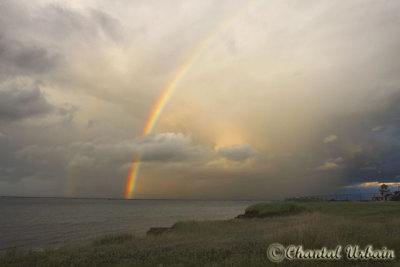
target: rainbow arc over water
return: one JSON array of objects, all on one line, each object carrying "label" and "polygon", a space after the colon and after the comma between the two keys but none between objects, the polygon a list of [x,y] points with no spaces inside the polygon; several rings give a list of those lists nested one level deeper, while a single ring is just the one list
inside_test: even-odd
[{"label": "rainbow arc over water", "polygon": [[[239,10],[226,19],[215,29],[203,39],[189,55],[173,77],[164,88],[161,94],[158,98],[153,107],[143,129],[141,137],[143,138],[150,134],[151,134],[163,111],[177,87],[177,86],[194,63],[207,49],[216,38],[218,36],[235,20],[256,3],[261,0],[255,0],[246,3],[238,9]],[[130,171],[126,182],[125,191],[125,198],[128,199],[132,198],[139,173],[142,158],[142,154],[140,151],[135,157],[132,163]]]}]

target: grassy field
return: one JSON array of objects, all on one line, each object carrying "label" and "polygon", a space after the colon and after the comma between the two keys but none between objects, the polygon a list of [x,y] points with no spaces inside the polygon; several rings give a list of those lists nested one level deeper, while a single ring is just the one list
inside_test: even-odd
[{"label": "grassy field", "polygon": [[[40,252],[30,252],[10,251],[7,255],[0,259],[0,266],[277,266],[268,260],[266,253],[269,243],[278,242],[284,245],[295,244],[302,244],[304,248],[315,249],[323,247],[334,248],[338,245],[357,244],[363,247],[370,244],[377,248],[386,247],[400,254],[400,202],[276,202],[266,204],[258,204],[247,208],[246,213],[258,214],[264,218],[236,219],[221,221],[195,221],[179,222],[174,225],[172,230],[159,236],[137,237],[127,234],[108,236],[89,244],[78,247],[68,247]],[[283,261],[280,266],[400,266],[400,260],[387,261],[362,260],[352,261],[347,260],[333,261]]]}]

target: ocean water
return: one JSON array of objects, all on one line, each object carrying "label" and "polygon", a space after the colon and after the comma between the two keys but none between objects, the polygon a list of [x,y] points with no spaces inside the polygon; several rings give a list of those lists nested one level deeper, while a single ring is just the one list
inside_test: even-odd
[{"label": "ocean water", "polygon": [[128,232],[143,236],[150,227],[170,227],[177,221],[190,220],[230,219],[244,212],[245,208],[256,202],[248,201],[209,201],[187,200],[127,200],[48,198],[22,198],[2,197],[0,201],[0,253],[12,248],[32,250],[38,250],[65,245],[72,245],[90,241],[108,234]]}]

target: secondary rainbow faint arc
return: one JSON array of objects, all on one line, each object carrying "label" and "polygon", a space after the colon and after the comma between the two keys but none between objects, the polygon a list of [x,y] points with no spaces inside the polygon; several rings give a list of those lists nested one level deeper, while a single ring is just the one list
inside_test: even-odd
[{"label": "secondary rainbow faint arc", "polygon": [[[154,128],[161,114],[179,83],[192,65],[202,54],[209,46],[216,37],[225,29],[238,17],[246,11],[251,6],[261,0],[254,0],[244,5],[235,13],[222,22],[218,27],[205,37],[187,58],[178,70],[175,75],[163,89],[161,94],[158,98],[149,116],[143,129],[141,137],[143,138],[150,134]],[[131,169],[128,176],[125,189],[125,198],[129,199],[133,197],[135,186],[139,173],[142,156],[140,151],[135,157],[132,163]]]}]

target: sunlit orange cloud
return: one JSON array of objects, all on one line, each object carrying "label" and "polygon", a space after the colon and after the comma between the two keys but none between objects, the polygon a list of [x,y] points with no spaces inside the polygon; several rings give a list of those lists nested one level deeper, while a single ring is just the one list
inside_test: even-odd
[{"label": "sunlit orange cloud", "polygon": [[376,181],[374,182],[367,182],[359,184],[346,186],[343,188],[359,188],[374,187],[378,187],[383,183],[389,186],[400,186],[400,183],[396,183],[390,182],[389,183],[385,182],[380,182]]}]

